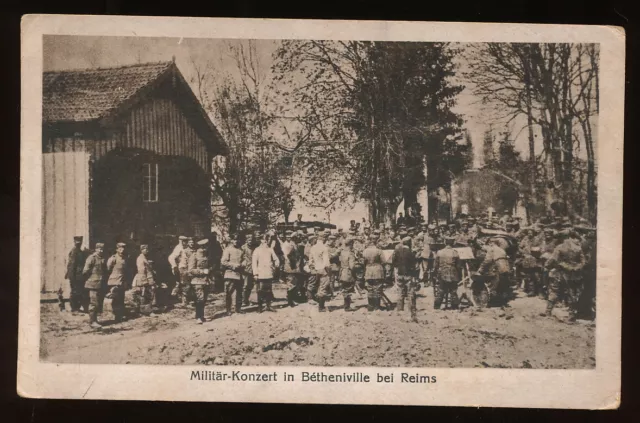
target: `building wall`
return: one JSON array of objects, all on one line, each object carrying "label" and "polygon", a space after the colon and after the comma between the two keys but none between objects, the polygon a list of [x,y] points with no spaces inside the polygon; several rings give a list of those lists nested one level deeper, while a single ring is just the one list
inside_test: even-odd
[{"label": "building wall", "polygon": [[89,244],[89,155],[85,151],[73,151],[50,153],[43,156],[43,191],[44,206],[42,235],[43,243],[43,268],[42,291],[56,291],[62,286],[65,294],[69,294],[69,287],[64,278],[66,270],[67,255],[73,244],[73,236],[80,235],[84,237],[85,247]]},{"label": "building wall", "polygon": [[[68,290],[64,278],[67,254],[73,244],[73,235],[83,235],[86,248],[106,239],[96,239],[118,237],[118,227],[107,233],[101,229],[95,234],[96,228],[105,228],[105,222],[95,222],[91,215],[90,198],[96,197],[92,189],[96,181],[91,181],[95,166],[110,153],[119,154],[124,151],[147,153],[162,158],[168,163],[175,157],[180,157],[180,169],[190,171],[189,181],[198,181],[197,186],[191,183],[178,188],[172,185],[170,197],[165,196],[159,212],[154,214],[154,228],[163,236],[170,239],[176,231],[190,232],[197,236],[206,236],[210,228],[210,198],[206,181],[210,173],[211,157],[202,138],[184,114],[170,90],[159,90],[154,96],[135,106],[118,118],[105,129],[94,124],[76,123],[43,126],[44,179],[43,244],[45,262],[42,289],[48,291],[55,291],[61,286]],[[167,216],[168,210],[183,214],[185,221],[192,225],[176,225],[176,216]],[[171,170],[167,165],[160,172],[160,179],[172,178]],[[180,198],[190,197],[197,190],[197,199],[184,204]],[[183,196],[177,198],[174,194],[179,189],[183,190]],[[136,178],[130,183],[141,185],[142,181]],[[168,230],[160,224],[166,218]],[[177,204],[175,208],[170,205],[171,200]],[[131,217],[137,219],[146,214]]]}]

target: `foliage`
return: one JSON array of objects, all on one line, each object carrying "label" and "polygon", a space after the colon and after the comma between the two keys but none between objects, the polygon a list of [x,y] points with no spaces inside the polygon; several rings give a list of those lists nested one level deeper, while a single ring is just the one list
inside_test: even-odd
[{"label": "foliage", "polygon": [[[280,95],[282,100],[276,107],[278,117],[288,120],[288,144],[282,147],[297,154],[313,187],[312,194],[329,204],[352,194],[370,203],[371,218],[375,221],[389,220],[402,199],[408,207],[415,203],[418,190],[426,185],[431,190],[450,184],[451,174],[459,172],[468,164],[470,145],[461,142],[462,119],[450,109],[455,105],[456,96],[464,87],[451,84],[450,78],[456,72],[452,59],[457,52],[445,43],[431,43],[285,40],[276,53],[273,69],[275,76],[274,92]],[[429,171],[425,178],[425,165]]]}]

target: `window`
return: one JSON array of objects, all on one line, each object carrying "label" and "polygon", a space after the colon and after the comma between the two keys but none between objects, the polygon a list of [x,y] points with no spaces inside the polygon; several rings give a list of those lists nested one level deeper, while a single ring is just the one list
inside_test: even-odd
[{"label": "window", "polygon": [[143,170],[143,202],[158,202],[158,163],[145,163]]}]

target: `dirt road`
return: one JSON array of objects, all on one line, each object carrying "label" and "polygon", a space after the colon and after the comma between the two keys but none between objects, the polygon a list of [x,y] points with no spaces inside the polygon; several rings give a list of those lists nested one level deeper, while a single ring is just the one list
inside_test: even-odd
[{"label": "dirt road", "polygon": [[[498,309],[432,310],[433,298],[431,289],[423,289],[418,300],[418,323],[410,322],[408,312],[386,311],[366,312],[366,298],[355,300],[357,311],[348,313],[341,309],[341,296],[328,304],[331,312],[319,313],[315,307],[305,304],[292,308],[279,306],[276,313],[250,313],[220,318],[223,301],[219,293],[207,307],[207,316],[214,319],[202,325],[196,325],[191,309],[175,309],[155,317],[138,317],[122,323],[109,324],[106,320],[112,318],[107,304],[102,318],[107,325],[99,332],[89,329],[86,315],[75,316],[59,312],[56,304],[43,304],[41,308],[41,359],[48,362],[69,363],[267,365],[441,367],[566,368],[595,368],[595,322],[566,323],[566,310],[556,309],[552,318],[539,317],[545,306],[543,299],[518,296],[506,311]],[[274,289],[279,305],[284,305],[284,290],[278,285]],[[395,289],[388,289],[387,294],[395,302]]]}]

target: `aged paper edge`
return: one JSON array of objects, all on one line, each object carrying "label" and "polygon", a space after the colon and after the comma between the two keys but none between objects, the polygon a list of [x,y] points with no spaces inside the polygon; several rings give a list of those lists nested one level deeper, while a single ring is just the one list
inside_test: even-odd
[{"label": "aged paper edge", "polygon": [[[420,405],[555,408],[616,409],[620,404],[621,318],[622,189],[625,34],[623,28],[606,26],[417,22],[295,20],[46,15],[25,15],[22,21],[22,67],[20,273],[19,347],[16,391],[23,397],[40,398],[235,402]],[[213,369],[205,366],[84,365],[39,363],[39,289],[41,269],[42,166],[41,147],[42,38],[44,34],[194,38],[315,39],[356,39],[471,42],[580,42],[599,43],[601,47],[601,115],[599,119],[598,168],[598,243],[596,353],[596,368],[592,370],[357,368],[375,378],[376,371],[387,374],[403,371],[438,376],[435,384],[326,384],[295,382],[256,383],[228,382],[196,382],[188,380],[192,370]],[[225,367],[227,371],[281,372],[323,371],[330,373],[356,370],[352,368],[280,367]]]}]

